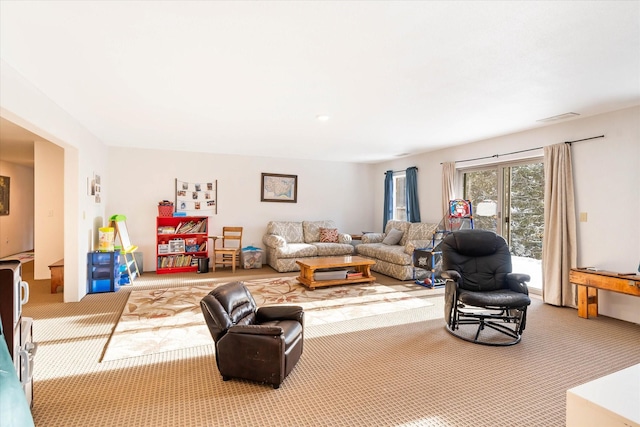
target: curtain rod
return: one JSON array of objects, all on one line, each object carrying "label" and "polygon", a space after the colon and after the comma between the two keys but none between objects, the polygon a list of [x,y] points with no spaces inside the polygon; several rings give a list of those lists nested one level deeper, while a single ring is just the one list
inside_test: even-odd
[{"label": "curtain rod", "polygon": [[[494,155],[475,158],[462,160],[456,160],[455,163],[467,162],[470,161],[486,159],[493,158],[497,158],[503,156],[514,154],[537,150],[544,148],[545,147],[538,147],[516,151],[500,154],[496,154]],[[565,141],[564,144],[570,144],[595,139],[602,138],[606,135],[596,136],[577,140],[571,141]],[[442,161],[440,164],[443,165]]]},{"label": "curtain rod", "polygon": [[[406,169],[402,170],[392,170],[391,172],[395,173],[402,172],[406,172]],[[418,170],[418,168],[414,166],[413,166],[416,170],[417,172]],[[385,171],[384,174],[387,174],[385,173],[389,171]],[[412,168],[412,167],[408,167],[410,168],[406,168],[408,169]]]}]

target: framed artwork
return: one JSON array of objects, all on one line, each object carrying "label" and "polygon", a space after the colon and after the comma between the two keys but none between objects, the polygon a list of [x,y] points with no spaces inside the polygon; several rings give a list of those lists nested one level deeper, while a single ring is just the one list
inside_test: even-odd
[{"label": "framed artwork", "polygon": [[261,173],[261,202],[280,202],[297,203],[297,175],[289,175],[266,173]]},{"label": "framed artwork", "polygon": [[10,190],[10,177],[0,176],[0,216],[9,215]]}]

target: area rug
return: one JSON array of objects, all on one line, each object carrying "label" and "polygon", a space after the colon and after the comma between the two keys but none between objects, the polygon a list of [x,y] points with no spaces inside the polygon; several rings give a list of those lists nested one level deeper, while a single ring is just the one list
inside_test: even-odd
[{"label": "area rug", "polygon": [[[199,304],[201,299],[219,284],[132,291],[118,323],[113,332],[101,361],[114,360],[213,344],[212,338],[205,324]],[[305,311],[305,328],[330,323],[428,306],[433,304],[425,297],[433,295],[433,291],[411,284],[395,285],[391,287],[373,283],[326,287],[311,290],[298,283],[295,278],[272,278],[244,282],[259,306],[282,304],[293,304],[302,306]]]}]

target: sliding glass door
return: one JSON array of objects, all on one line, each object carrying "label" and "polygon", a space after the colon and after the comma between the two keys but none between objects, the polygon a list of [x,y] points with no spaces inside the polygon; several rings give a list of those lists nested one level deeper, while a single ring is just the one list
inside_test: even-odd
[{"label": "sliding glass door", "polygon": [[542,159],[524,162],[508,163],[486,167],[462,170],[463,193],[465,199],[471,200],[474,211],[474,227],[491,230],[503,236],[509,245],[513,258],[513,271],[530,274],[533,278],[529,284],[532,288],[541,288],[541,274],[542,240],[544,225],[544,175]]}]

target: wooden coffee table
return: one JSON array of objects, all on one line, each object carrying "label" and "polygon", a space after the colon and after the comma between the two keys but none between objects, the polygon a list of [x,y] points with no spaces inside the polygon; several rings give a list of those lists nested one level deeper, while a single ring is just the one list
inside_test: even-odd
[{"label": "wooden coffee table", "polygon": [[[312,289],[320,287],[357,283],[375,282],[375,277],[371,275],[370,266],[376,263],[371,259],[358,256],[342,256],[340,257],[322,257],[307,259],[295,260],[300,267],[300,276],[296,279],[304,285]],[[314,274],[316,270],[325,269],[335,269],[338,268],[343,268],[357,271],[362,273],[361,277],[332,280],[314,280]]]}]

